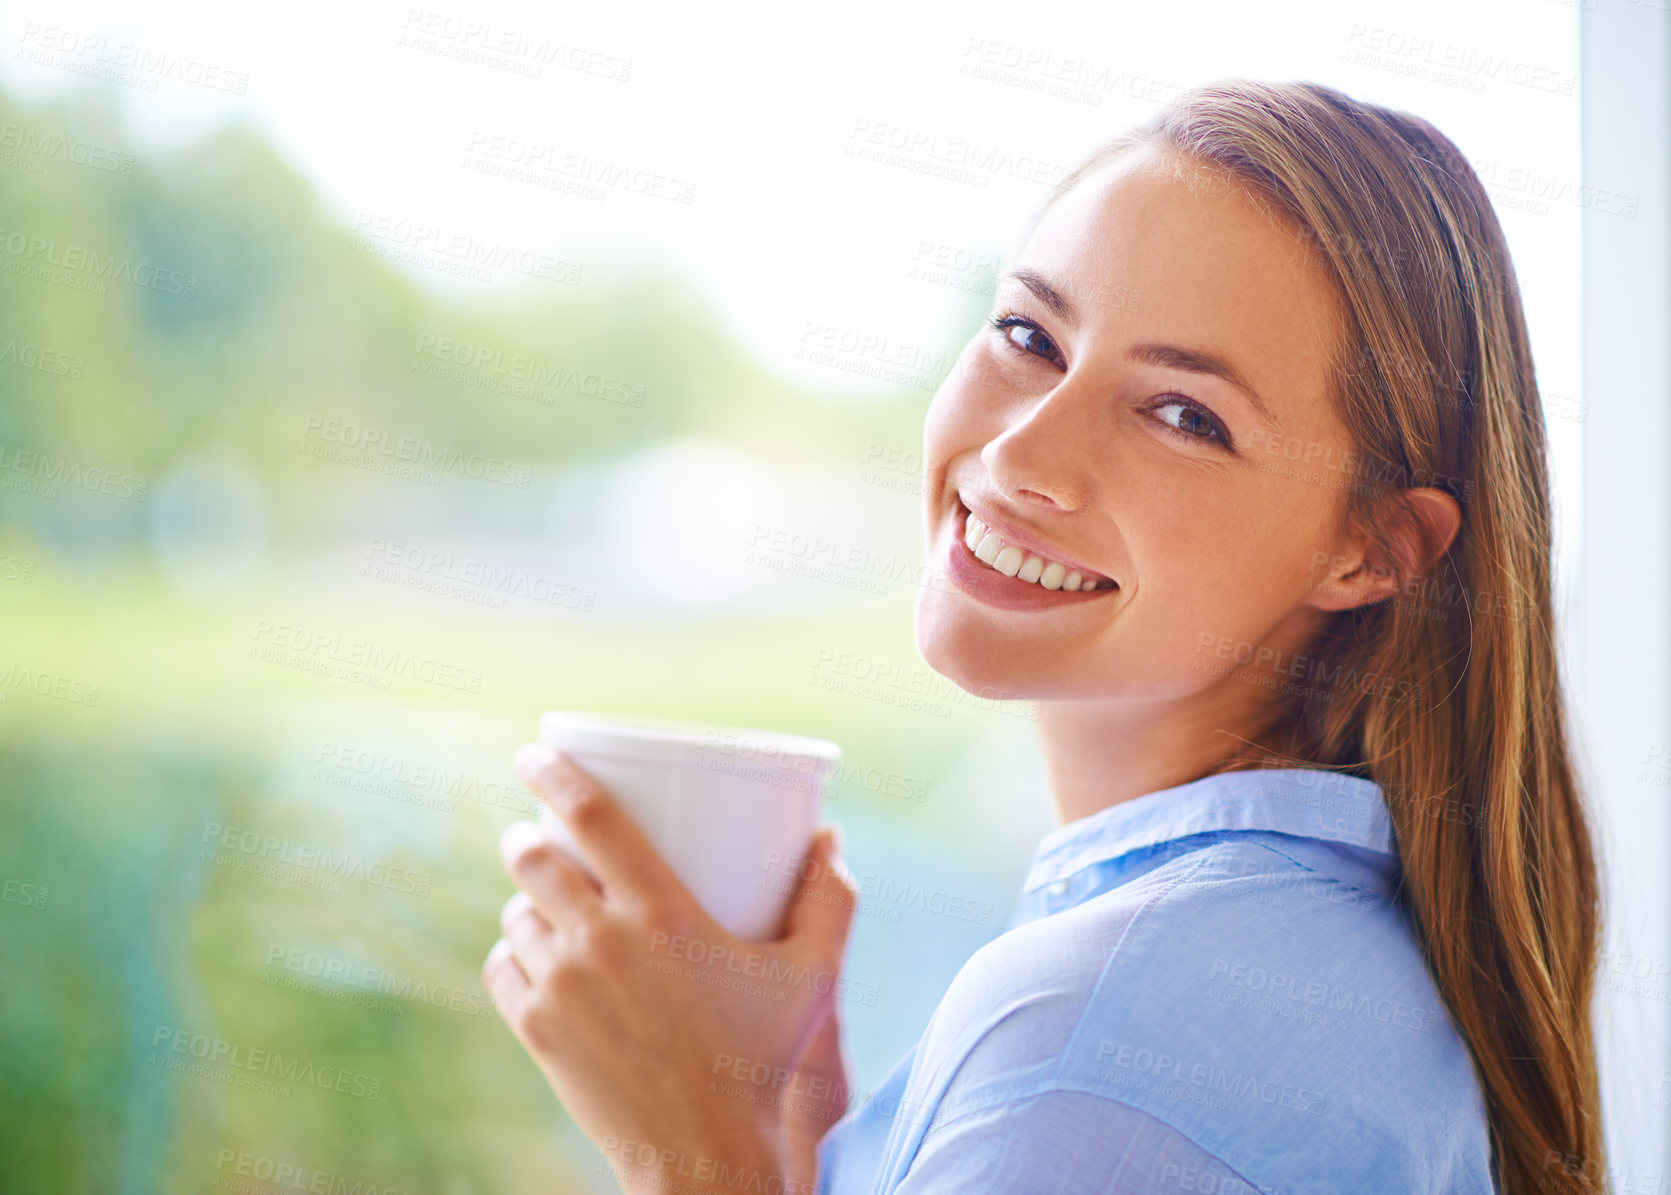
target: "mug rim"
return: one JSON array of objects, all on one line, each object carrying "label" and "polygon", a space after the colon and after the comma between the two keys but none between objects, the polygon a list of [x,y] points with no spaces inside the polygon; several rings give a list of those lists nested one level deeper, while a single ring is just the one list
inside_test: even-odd
[{"label": "mug rim", "polygon": [[728,753],[764,748],[775,753],[759,760],[763,764],[781,766],[794,759],[836,763],[843,752],[839,745],[828,740],[785,732],[638,715],[592,711],[550,710],[540,716],[541,739],[560,750],[564,747],[558,739],[580,737],[597,744],[627,740],[642,748],[653,744],[665,753],[683,755],[692,750]]}]

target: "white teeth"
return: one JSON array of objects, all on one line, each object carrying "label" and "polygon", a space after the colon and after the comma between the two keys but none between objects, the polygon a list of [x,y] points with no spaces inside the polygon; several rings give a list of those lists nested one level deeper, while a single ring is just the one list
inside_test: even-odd
[{"label": "white teeth", "polygon": [[1087,581],[1078,570],[1070,571],[1062,564],[1006,544],[971,513],[965,527],[964,542],[976,557],[1002,574],[1039,585],[1048,590],[1076,591],[1115,587],[1112,582]]}]

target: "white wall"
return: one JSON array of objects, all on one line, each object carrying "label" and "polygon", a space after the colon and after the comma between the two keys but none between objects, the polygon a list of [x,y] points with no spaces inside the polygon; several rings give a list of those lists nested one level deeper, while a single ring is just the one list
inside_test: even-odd
[{"label": "white wall", "polygon": [[1671,1187],[1671,886],[1666,875],[1671,826],[1671,481],[1671,256],[1668,252],[1671,186],[1671,1],[1590,0],[1597,5],[1580,16],[1581,172],[1585,185],[1639,198],[1636,217],[1623,220],[1599,204],[1584,208],[1582,227],[1582,390],[1587,402],[1584,424],[1579,565],[1566,644],[1593,798],[1609,871],[1604,893],[1612,906],[1597,1017],[1610,1167],[1616,1191],[1663,1193]]}]

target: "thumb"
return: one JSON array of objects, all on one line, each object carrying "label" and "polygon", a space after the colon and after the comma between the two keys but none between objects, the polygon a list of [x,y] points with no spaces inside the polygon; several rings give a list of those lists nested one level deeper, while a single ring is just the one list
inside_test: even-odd
[{"label": "thumb", "polygon": [[800,871],[801,878],[789,908],[787,917],[788,935],[817,957],[838,966],[844,953],[859,898],[858,887],[841,858],[840,827],[832,823],[819,828]]}]

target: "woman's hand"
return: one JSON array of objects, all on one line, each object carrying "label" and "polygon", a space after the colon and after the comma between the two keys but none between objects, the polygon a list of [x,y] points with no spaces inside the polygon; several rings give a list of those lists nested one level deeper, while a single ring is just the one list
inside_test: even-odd
[{"label": "woman's hand", "polygon": [[497,1007],[577,1124],[598,1145],[622,1180],[704,1189],[811,1191],[815,1175],[805,1172],[809,1129],[804,1106],[788,1094],[798,1070],[830,1074],[836,992],[857,893],[840,860],[834,828],[820,829],[787,916],[787,935],[774,942],[749,942],[732,936],[708,916],[622,808],[573,762],[541,744],[528,744],[517,754],[517,767],[530,788],[562,819],[602,883],[594,881],[534,823],[514,822],[501,838],[502,859],[519,889],[502,910],[502,936],[487,956],[482,975]]}]

